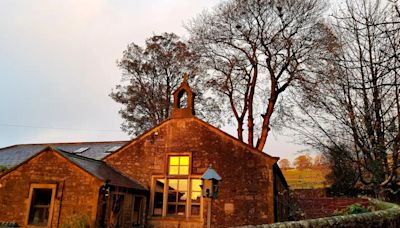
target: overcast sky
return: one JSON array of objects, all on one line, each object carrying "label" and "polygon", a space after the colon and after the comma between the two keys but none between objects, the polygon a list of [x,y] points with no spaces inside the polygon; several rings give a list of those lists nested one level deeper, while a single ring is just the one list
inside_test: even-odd
[{"label": "overcast sky", "polygon": [[[129,42],[133,42],[142,45],[147,37],[164,32],[173,32],[184,37],[188,36],[182,24],[206,9],[215,6],[219,0],[96,0],[64,0],[60,1],[48,0],[0,0],[0,148],[14,144],[31,143],[98,141],[123,140],[130,138],[120,130],[121,119],[118,113],[120,106],[108,96],[112,88],[120,81],[121,73],[116,66],[116,61]],[[290,138],[276,134],[269,138],[266,152],[272,155],[292,158],[295,153],[303,148],[290,142]],[[231,134],[235,134],[234,128],[225,126],[224,130]]]}]

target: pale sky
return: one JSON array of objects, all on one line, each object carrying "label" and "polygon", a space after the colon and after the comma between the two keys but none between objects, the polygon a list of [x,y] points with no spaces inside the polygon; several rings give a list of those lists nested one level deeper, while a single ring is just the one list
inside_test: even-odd
[{"label": "pale sky", "polygon": [[[120,130],[121,119],[118,113],[120,106],[108,96],[114,86],[120,82],[121,73],[116,64],[116,60],[121,57],[123,51],[129,43],[134,42],[143,45],[145,39],[154,34],[165,32],[173,32],[182,37],[188,37],[183,24],[204,10],[216,5],[220,0],[80,0],[64,0],[60,1],[50,0],[0,0],[0,147],[26,143],[70,142],[95,141],[126,140],[130,137]],[[304,147],[291,143],[291,137],[282,136],[278,133],[270,137],[265,150],[268,154],[285,158],[292,158]],[[235,128],[227,126],[224,130],[235,136]]]}]

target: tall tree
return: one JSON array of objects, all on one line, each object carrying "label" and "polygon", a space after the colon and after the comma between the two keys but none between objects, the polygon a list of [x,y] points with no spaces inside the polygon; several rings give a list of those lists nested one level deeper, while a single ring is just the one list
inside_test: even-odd
[{"label": "tall tree", "polygon": [[287,159],[281,159],[279,162],[279,167],[284,170],[292,168],[291,167],[291,165],[289,160]]},{"label": "tall tree", "polygon": [[[320,30],[321,22],[321,16],[324,6],[323,2],[319,0],[284,0],[280,1],[260,0],[231,0],[221,4],[211,12],[200,15],[187,26],[191,36],[191,42],[199,54],[204,65],[209,68],[207,80],[210,86],[214,87],[220,96],[229,102],[229,109],[236,121],[238,138],[261,150],[264,148],[269,134],[273,115],[279,102],[284,102],[282,96],[283,92],[298,80],[303,78],[307,64],[318,60],[317,55],[323,35]],[[248,140],[244,139],[245,132]]]},{"label": "tall tree", "polygon": [[[198,57],[178,36],[172,33],[164,33],[160,35],[155,35],[147,39],[144,48],[134,43],[129,44],[122,57],[118,62],[118,67],[123,71],[122,83],[113,90],[110,95],[115,101],[123,105],[123,107],[119,112],[124,120],[122,127],[123,130],[131,135],[137,135],[151,128],[170,116],[173,100],[172,93],[179,85],[182,80],[182,76],[187,73],[191,76],[191,80],[195,82],[199,69],[197,63]],[[210,122],[214,122],[218,121],[218,108],[212,98],[203,96],[204,92],[206,92],[195,86],[197,94],[196,98],[198,102],[196,108],[200,116],[205,118],[205,114]]]},{"label": "tall tree", "polygon": [[296,168],[297,169],[303,170],[304,169],[311,168],[312,166],[312,158],[307,154],[305,155],[301,155],[295,158],[294,165]]},{"label": "tall tree", "polygon": [[301,103],[298,94],[295,99],[304,115],[296,119],[302,135],[307,137],[307,142],[319,149],[326,152],[331,159],[334,170],[341,171],[345,165],[347,170],[351,169],[356,176],[351,183],[358,184],[375,191],[377,195],[381,193],[398,193],[399,146],[400,140],[399,59],[398,47],[400,43],[400,25],[398,17],[394,16],[395,10],[389,5],[380,1],[361,0],[356,2],[347,1],[346,7],[336,15],[332,31],[336,35],[337,45],[333,45],[330,56],[325,56],[326,62],[320,68],[315,78],[310,78],[305,85],[303,92],[304,98]]}]

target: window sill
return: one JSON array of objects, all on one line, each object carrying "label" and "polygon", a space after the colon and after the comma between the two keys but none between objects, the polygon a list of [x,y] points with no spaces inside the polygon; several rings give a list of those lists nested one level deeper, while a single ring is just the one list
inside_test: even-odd
[{"label": "window sill", "polygon": [[148,220],[161,221],[159,220],[170,221],[182,221],[199,222],[199,223],[203,222],[203,219],[199,217],[192,217],[174,216],[167,216],[163,217],[159,216],[152,216],[148,218]]}]

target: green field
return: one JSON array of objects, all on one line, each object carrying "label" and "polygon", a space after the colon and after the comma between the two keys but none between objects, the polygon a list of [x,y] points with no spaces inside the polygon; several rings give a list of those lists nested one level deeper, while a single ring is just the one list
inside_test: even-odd
[{"label": "green field", "polygon": [[329,169],[306,169],[302,170],[296,169],[289,169],[287,170],[282,170],[283,173],[287,182],[291,189],[312,189],[329,187],[329,183],[326,179],[326,175],[329,173]]}]

